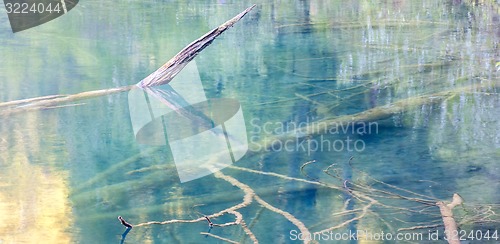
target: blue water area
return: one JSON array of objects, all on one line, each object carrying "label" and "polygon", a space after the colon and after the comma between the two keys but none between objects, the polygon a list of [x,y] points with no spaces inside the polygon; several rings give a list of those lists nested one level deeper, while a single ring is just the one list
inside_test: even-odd
[{"label": "blue water area", "polygon": [[[171,83],[174,92],[131,94],[128,86],[136,84],[161,66],[185,46],[248,7],[249,3],[229,1],[149,1],[122,2],[81,1],[67,14],[43,25],[13,34],[5,16],[0,16],[0,39],[0,223],[0,243],[96,243],[221,243],[231,241],[241,243],[296,243],[310,237],[320,242],[363,243],[367,240],[382,243],[431,243],[430,234],[435,234],[443,242],[446,235],[437,201],[450,202],[455,192],[464,200],[453,211],[466,242],[475,243],[497,243],[499,230],[500,148],[498,79],[500,58],[499,5],[497,1],[309,1],[257,1],[254,9],[199,54]],[[374,240],[372,236],[383,232],[412,234],[408,239]],[[197,122],[181,124],[176,118],[198,118],[207,123],[197,129]],[[117,219],[119,215],[134,228],[128,229]],[[102,90],[119,87],[122,91],[110,93]],[[233,101],[225,106],[213,101]],[[359,233],[354,240],[345,233]],[[175,141],[168,136],[180,135]]]}]

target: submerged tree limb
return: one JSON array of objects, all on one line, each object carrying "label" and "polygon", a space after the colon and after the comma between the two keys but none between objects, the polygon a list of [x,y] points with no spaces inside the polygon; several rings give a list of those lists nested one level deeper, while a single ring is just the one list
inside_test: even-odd
[{"label": "submerged tree limb", "polygon": [[[247,236],[252,240],[254,244],[258,244],[259,243],[258,240],[255,235],[247,225],[245,221],[241,217],[240,225],[244,231]],[[240,212],[235,212],[238,213]]]},{"label": "submerged tree limb", "polygon": [[[141,87],[148,87],[167,84],[192,60],[204,49],[210,45],[218,36],[231,27],[255,7],[255,4],[218,27],[214,29],[188,45],[161,67],[141,81],[137,85]],[[134,85],[115,88],[91,91],[68,95],[55,95],[39,97],[6,102],[0,103],[0,108],[7,108],[0,112],[0,116],[6,116],[22,112],[38,110],[68,102],[76,101],[86,99],[128,91],[132,89]]]},{"label": "submerged tree limb", "polygon": [[353,126],[359,123],[366,123],[380,121],[416,108],[426,105],[431,105],[439,103],[449,98],[458,94],[467,93],[500,86],[500,81],[488,83],[486,82],[457,88],[428,95],[423,95],[412,97],[382,106],[375,107],[359,113],[332,118],[329,118],[313,122],[307,125],[277,136],[265,138],[258,142],[254,142],[250,144],[250,151],[256,152],[263,151],[272,151],[277,144],[293,139],[303,138],[309,136],[314,136],[322,134],[328,134],[328,131],[333,128]]},{"label": "submerged tree limb", "polygon": [[[246,157],[251,157],[257,155],[261,152],[272,151],[274,145],[291,140],[297,140],[305,137],[318,135],[323,133],[328,135],[328,131],[333,128],[352,126],[358,123],[368,123],[390,118],[394,116],[425,105],[430,105],[437,104],[453,96],[460,94],[487,89],[492,89],[500,86],[500,81],[490,83],[486,82],[457,88],[450,90],[427,95],[418,96],[405,99],[386,105],[377,107],[358,113],[350,115],[346,115],[339,117],[320,120],[290,132],[271,137],[266,137],[259,141],[251,142]],[[81,184],[83,186],[89,186],[115,172],[120,168],[114,167],[101,174],[96,175],[90,182]],[[152,172],[149,174],[158,174],[158,170],[172,166],[162,165],[156,165],[134,170],[137,172]],[[136,187],[153,183],[148,180],[144,182],[138,181]],[[210,159],[215,161],[219,160],[218,155]],[[145,177],[151,179],[156,177]],[[321,184],[318,181],[314,184]]]},{"label": "submerged tree limb", "polygon": [[[161,225],[180,223],[193,223],[207,220],[211,226],[223,227],[233,225],[240,225],[254,243],[258,243],[258,240],[244,222],[241,213],[237,212],[236,210],[246,207],[252,203],[254,199],[265,208],[281,215],[296,226],[300,231],[303,236],[311,236],[310,232],[304,223],[291,214],[285,211],[273,206],[259,197],[251,187],[230,176],[226,175],[219,171],[214,173],[215,177],[223,180],[239,188],[245,193],[243,202],[213,214],[196,219],[188,220],[180,220],[176,219],[164,221],[151,221],[134,225],[134,227],[138,227],[152,225],[156,224]],[[215,224],[209,219],[219,217],[227,213],[236,215],[236,221],[224,224]],[[310,243],[310,239],[306,239],[303,243]]]},{"label": "submerged tree limb", "polygon": [[[123,87],[107,89],[91,91],[83,92],[75,94],[67,95],[58,95],[41,97],[8,102],[4,103],[0,103],[0,107],[7,107],[6,109],[0,112],[0,116],[6,116],[19,113],[21,112],[34,111],[52,107],[57,105],[75,101],[108,95],[122,92],[129,91],[134,86],[123,86]],[[22,101],[28,101],[27,103]]]},{"label": "submerged tree limb", "polygon": [[[245,197],[250,195],[254,199],[265,208],[269,210],[277,213],[283,216],[297,227],[301,232],[305,236],[309,236],[311,235],[304,223],[299,220],[291,214],[285,211],[275,207],[265,201],[258,196],[253,189],[249,186],[240,182],[234,178],[230,176],[224,174],[220,172],[214,173],[215,177],[222,179],[226,181],[239,188],[245,192]],[[305,239],[304,243],[309,243],[309,241]],[[251,239],[256,240],[255,238],[250,235]]]},{"label": "submerged tree limb", "polygon": [[451,244],[460,244],[457,225],[455,219],[454,220],[452,209],[456,206],[462,204],[463,201],[461,197],[456,193],[453,195],[453,199],[451,203],[447,204],[441,201],[437,202],[436,204],[439,208],[441,213],[445,229],[445,234],[447,238],[448,243]]},{"label": "submerged tree limb", "polygon": [[4,107],[15,106],[19,106],[24,104],[28,104],[34,102],[44,100],[48,100],[57,98],[64,97],[64,95],[51,95],[47,96],[38,97],[34,98],[24,99],[13,101],[0,103],[0,108]]},{"label": "submerged tree limb", "polygon": [[[233,214],[239,209],[243,208],[251,204],[252,200],[255,195],[255,193],[251,188],[232,177],[226,176],[219,172],[216,172],[214,175],[219,178],[221,178],[244,191],[245,194],[242,202],[238,204],[226,209],[210,215],[191,220],[180,220],[158,221],[152,221],[135,225],[133,227],[137,227],[157,224],[158,225],[163,225],[175,223],[193,223],[197,222],[206,221],[210,219],[219,217],[227,213],[231,213]],[[214,224],[209,221],[212,226],[227,226],[224,224]],[[237,220],[233,223],[238,224],[238,214],[235,214],[237,216]]]},{"label": "submerged tree limb", "polygon": [[[246,172],[275,177],[282,179],[306,183],[313,185],[317,185],[334,190],[340,190],[353,196],[352,201],[356,201],[356,204],[360,204],[359,208],[348,210],[343,210],[329,215],[330,221],[324,222],[318,225],[306,226],[303,222],[293,215],[293,212],[288,212],[273,206],[259,197],[262,193],[257,194],[252,186],[241,182],[232,176],[223,173],[219,171],[214,173],[214,176],[227,182],[236,187],[244,192],[243,201],[218,212],[195,219],[180,220],[176,219],[161,221],[146,222],[132,226],[135,227],[146,226],[154,224],[161,224],[159,225],[182,223],[191,223],[208,221],[210,226],[219,227],[224,227],[236,225],[241,226],[245,233],[254,243],[259,242],[251,230],[245,223],[243,215],[238,210],[251,206],[254,200],[263,207],[280,215],[298,227],[305,243],[311,242],[315,241],[314,237],[338,229],[344,228],[354,223],[370,216],[378,216],[372,210],[377,207],[387,208],[395,213],[407,215],[412,213],[420,215],[425,214],[431,217],[442,217],[447,233],[455,233],[457,224],[454,221],[451,209],[461,204],[461,198],[455,193],[453,200],[449,205],[441,201],[432,205],[432,207],[439,206],[441,210],[441,214],[436,215],[415,210],[414,208],[406,207],[386,203],[383,201],[398,198],[407,202],[412,202],[427,208],[430,201],[408,197],[395,193],[375,188],[375,185],[363,185],[359,183],[349,181],[348,187],[344,179],[344,188],[322,181],[313,181],[291,177],[271,172],[266,172],[234,166],[229,166],[229,168]],[[443,224],[433,224],[436,222],[432,220],[429,224],[421,223],[412,227],[405,227],[399,228],[399,231],[409,231],[439,227]],[[219,224],[211,222],[216,218],[226,214],[231,214],[236,217],[235,221]],[[431,199],[435,199],[404,189],[391,187],[392,185],[377,180],[377,182],[403,192]],[[498,221],[482,218],[482,223],[491,222],[498,223]],[[320,227],[329,222],[336,223],[329,227]],[[365,235],[359,235],[360,240],[370,240]],[[338,217],[349,216],[348,219],[337,221]],[[308,231],[319,227],[322,229],[312,232]],[[372,192],[380,192],[380,194],[375,196],[371,195]],[[394,217],[394,219],[408,224],[412,223],[400,220]],[[331,176],[335,179],[338,179],[336,175],[326,174]],[[335,164],[328,166],[330,168],[337,166]],[[350,159],[348,165],[352,167]],[[392,229],[388,222],[386,225]],[[362,174],[366,174],[362,171],[358,170]],[[449,241],[454,237],[448,237]],[[212,195],[210,196],[214,198],[219,198]],[[491,212],[486,208],[487,213]],[[227,195],[227,191],[223,194]]]},{"label": "submerged tree limb", "polygon": [[[286,142],[288,140],[297,140],[301,137],[312,136],[324,133],[328,133],[329,129],[342,126],[351,126],[358,122],[363,122],[367,123],[389,118],[421,106],[428,105],[437,104],[455,95],[467,93],[473,91],[479,91],[485,89],[492,89],[499,86],[500,82],[485,82],[483,83],[466,86],[447,91],[404,99],[387,105],[373,108],[356,114],[321,120],[300,128],[292,132],[272,137],[265,138],[261,141],[251,142],[246,157],[250,157],[255,156],[264,151],[272,151],[274,143]],[[160,176],[165,173],[159,170],[174,167],[171,165],[154,165],[135,170],[146,174],[143,179],[129,181],[126,185],[135,189],[144,188],[154,184],[159,184],[155,180],[160,178],[162,182],[168,181]],[[82,184],[80,190],[86,189],[118,171],[121,167],[113,167],[100,174],[98,174],[88,182]],[[100,189],[105,192],[109,192],[113,191],[113,196],[123,191],[125,185],[119,184],[114,185],[108,185]],[[92,192],[82,193],[77,191],[75,197],[81,200],[93,198]],[[314,184],[326,186],[319,182],[300,179],[306,183]],[[426,199],[421,203],[435,203],[436,199]],[[248,169],[239,168],[235,166],[229,166],[234,169],[252,172]],[[258,173],[274,176],[279,176],[271,172],[260,172]],[[218,155],[210,159],[215,161],[219,160]],[[137,158],[128,160],[124,163],[134,162]],[[279,175],[283,179],[289,180],[292,178]],[[405,199],[408,200],[418,200],[417,198]],[[380,195],[388,193],[379,191]],[[343,190],[337,186],[336,190]]]}]

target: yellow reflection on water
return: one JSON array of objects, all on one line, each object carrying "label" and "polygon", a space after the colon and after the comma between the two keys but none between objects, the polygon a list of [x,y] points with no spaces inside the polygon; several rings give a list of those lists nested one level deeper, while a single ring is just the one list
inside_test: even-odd
[{"label": "yellow reflection on water", "polygon": [[67,231],[71,224],[70,207],[68,200],[68,188],[66,184],[67,175],[59,173],[52,172],[48,169],[34,165],[30,165],[23,155],[16,155],[15,159],[11,166],[4,171],[0,173],[2,180],[0,195],[0,240],[4,243],[67,243],[71,242],[71,236]]},{"label": "yellow reflection on water", "polygon": [[[53,161],[43,165],[37,165],[30,161],[28,155],[39,154],[39,147],[43,140],[39,140],[37,133],[31,129],[29,133],[21,133],[12,129],[9,142],[4,138],[0,143],[0,187],[0,243],[72,243],[72,235],[69,230],[72,224],[71,208],[68,198],[69,191],[67,182],[68,174],[53,167]],[[16,128],[23,127],[17,124]]]}]

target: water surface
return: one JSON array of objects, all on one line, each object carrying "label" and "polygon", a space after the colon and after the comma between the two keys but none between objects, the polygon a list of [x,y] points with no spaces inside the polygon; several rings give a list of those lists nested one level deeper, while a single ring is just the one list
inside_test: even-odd
[{"label": "water surface", "polygon": [[[409,98],[472,86],[477,88],[457,93],[441,102],[409,107],[401,113],[376,123],[376,129],[364,134],[352,129],[293,140],[288,149],[268,150],[244,157],[233,166],[331,184],[342,189],[345,185],[365,193],[377,188],[408,196],[417,196],[385,185],[371,178],[414,192],[431,201],[449,200],[456,191],[471,205],[498,207],[500,183],[500,121],[497,63],[500,59],[499,4],[493,1],[478,5],[465,1],[310,1],[258,1],[254,10],[194,59],[207,98],[233,98],[239,100],[244,115],[249,144],[281,134],[286,126],[302,125],[360,112]],[[67,103],[67,106],[0,116],[0,243],[119,243],[125,229],[116,218],[120,215],[133,224],[174,219],[195,219],[241,203],[244,194],[242,190],[213,175],[180,184],[169,148],[137,144],[130,115],[127,92]],[[0,28],[0,102],[50,95],[69,94],[135,84],[159,67],[184,46],[248,7],[250,3],[226,1],[132,1],[120,2],[82,1],[66,15],[41,26],[13,34],[3,13]],[[228,167],[221,172],[250,186],[264,201],[293,215],[314,232],[330,228],[361,214],[337,214],[365,206],[366,202],[358,201],[346,192],[298,181]],[[440,224],[439,209],[413,201],[392,199],[381,193],[380,201],[395,208],[374,205],[362,219],[334,229],[335,233],[360,230],[397,232],[398,228]],[[207,232],[239,242],[252,242],[239,226],[209,229],[206,221],[187,224],[151,225],[133,228],[125,243],[181,243],[220,242],[199,232]],[[283,217],[254,202],[240,211],[247,225],[261,242],[291,242],[291,231],[299,229]],[[499,230],[499,215],[490,215],[490,222],[464,224],[463,229]],[[303,150],[299,145],[304,140],[338,144],[319,150]],[[233,221],[235,217],[227,214],[211,221],[221,223]],[[410,231],[427,234],[444,228],[440,227]],[[339,180],[321,171],[335,163],[329,170]],[[317,161],[300,170],[302,165],[312,160]]]}]

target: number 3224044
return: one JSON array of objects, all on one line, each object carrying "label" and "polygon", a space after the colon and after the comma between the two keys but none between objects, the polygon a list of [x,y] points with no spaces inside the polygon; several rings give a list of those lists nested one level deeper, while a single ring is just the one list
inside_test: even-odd
[{"label": "number 3224044", "polygon": [[62,7],[60,2],[56,2],[58,3],[30,3],[32,4],[26,3],[7,3],[5,4],[6,10],[8,14],[14,13],[15,14],[23,14],[44,13],[59,13],[62,11],[64,11]]}]

